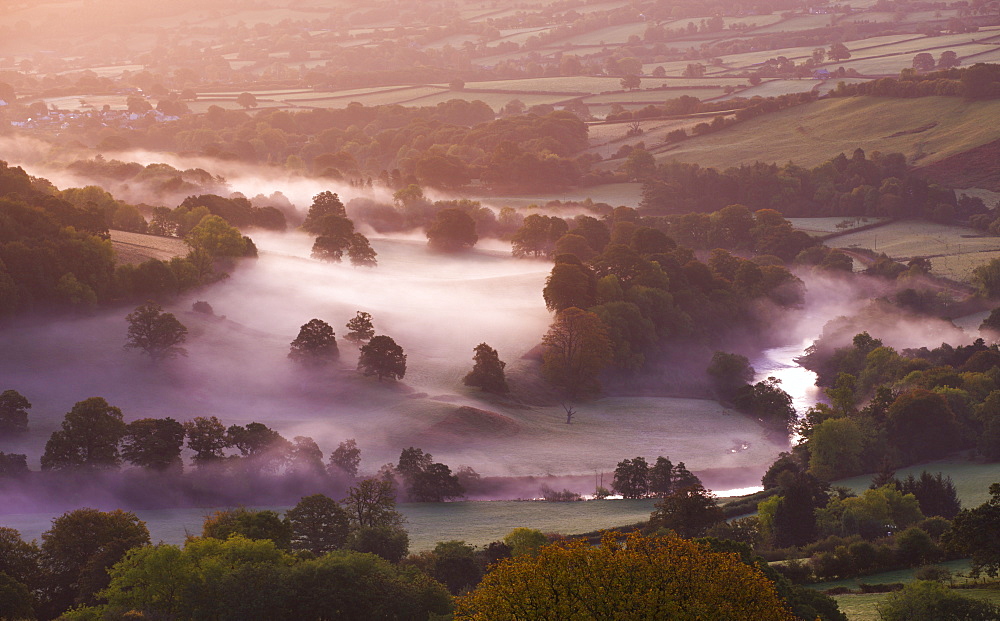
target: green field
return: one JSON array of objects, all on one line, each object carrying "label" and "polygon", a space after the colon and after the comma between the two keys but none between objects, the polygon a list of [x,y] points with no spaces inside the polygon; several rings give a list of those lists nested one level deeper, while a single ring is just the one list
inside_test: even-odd
[{"label": "green field", "polygon": [[[538,501],[497,501],[430,503],[405,503],[397,506],[407,519],[405,527],[410,537],[410,552],[417,552],[432,549],[438,541],[462,540],[472,545],[481,546],[501,539],[516,527],[531,527],[547,533],[576,534],[647,521],[654,505],[654,500],[606,500],[557,503]],[[188,534],[200,534],[204,516],[224,507],[148,510],[135,512],[147,523],[153,541],[181,545]],[[37,539],[50,525],[53,513],[0,515],[0,526],[18,529],[25,540]],[[283,512],[289,507],[260,507]]]},{"label": "green field", "polygon": [[[933,474],[940,472],[945,476],[950,476],[955,484],[958,496],[965,508],[975,507],[989,500],[990,496],[988,490],[991,484],[1000,482],[1000,463],[977,463],[955,458],[957,459],[942,460],[900,469],[896,473],[897,478],[904,478],[911,474],[918,476],[924,469]],[[873,475],[863,475],[833,482],[834,485],[845,486],[860,494],[869,487]]]},{"label": "green field", "polygon": [[[889,593],[872,593],[868,594],[849,594],[833,596],[841,610],[846,614],[851,621],[880,621],[877,606],[888,597]],[[996,605],[1000,605],[1000,590],[982,588],[984,589],[960,589],[956,591],[962,596],[985,600]]]},{"label": "green field", "polygon": [[[842,152],[849,154],[859,146],[866,151],[901,152],[912,162],[919,157],[920,164],[928,164],[1000,138],[1000,125],[994,121],[1000,113],[1000,101],[968,102],[958,98],[930,97],[915,99],[893,99],[866,97],[850,97],[819,101],[763,116],[708,135],[687,140],[659,153],[658,160],[673,159],[721,168],[759,161],[784,163],[791,161],[803,166],[815,166]],[[932,124],[937,125],[923,131],[893,136],[900,131],[923,128]]]},{"label": "green field", "polygon": [[902,220],[869,230],[836,237],[827,241],[827,245],[840,248],[862,248],[884,253],[895,259],[904,260],[918,256],[931,257],[932,273],[959,281],[969,282],[974,268],[1000,256],[1000,237],[986,236],[977,230],[966,227],[946,225],[920,220]]},{"label": "green field", "polygon": [[724,95],[719,99],[730,99],[738,97],[742,97],[749,98],[757,96],[762,97],[775,97],[788,94],[806,92],[812,91],[821,84],[821,81],[812,78],[802,79],[773,80],[742,90],[734,92],[730,95]]},{"label": "green field", "polygon": [[723,96],[726,92],[721,88],[684,88],[665,90],[655,89],[613,93],[592,96],[584,98],[583,102],[588,105],[606,105],[616,103],[626,104],[631,103],[636,103],[644,105],[653,104],[663,104],[666,100],[686,96],[695,97],[703,101],[709,99]]}]

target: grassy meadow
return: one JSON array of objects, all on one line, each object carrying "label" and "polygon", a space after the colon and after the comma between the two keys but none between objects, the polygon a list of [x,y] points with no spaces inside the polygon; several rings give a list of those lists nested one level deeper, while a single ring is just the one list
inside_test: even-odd
[{"label": "grassy meadow", "polygon": [[[657,152],[657,159],[695,162],[705,166],[725,168],[756,161],[784,163],[792,161],[801,166],[815,166],[842,152],[849,154],[859,146],[866,151],[901,152],[912,162],[928,164],[1000,138],[1000,127],[994,120],[1000,112],[1000,101],[967,102],[959,98],[929,97],[914,99],[895,99],[859,97],[822,100],[756,118],[708,135],[692,138]],[[909,130],[915,133],[897,134]]]}]

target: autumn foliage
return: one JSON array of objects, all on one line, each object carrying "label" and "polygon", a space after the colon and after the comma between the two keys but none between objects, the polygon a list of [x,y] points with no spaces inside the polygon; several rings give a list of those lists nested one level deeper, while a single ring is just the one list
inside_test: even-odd
[{"label": "autumn foliage", "polygon": [[624,538],[612,533],[605,533],[599,547],[592,547],[584,540],[560,542],[543,547],[537,556],[523,555],[505,560],[490,571],[476,590],[458,599],[455,619],[478,620],[505,619],[616,619],[620,620],[659,619],[683,620],[714,619],[766,621],[794,619],[777,595],[771,582],[757,569],[741,562],[735,554],[709,552],[703,545],[675,537],[647,537],[634,533]]}]

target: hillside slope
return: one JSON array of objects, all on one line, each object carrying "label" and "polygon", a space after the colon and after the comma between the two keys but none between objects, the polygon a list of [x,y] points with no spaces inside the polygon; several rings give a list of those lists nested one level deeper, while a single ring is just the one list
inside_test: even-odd
[{"label": "hillside slope", "polygon": [[[1000,139],[1000,125],[994,121],[1000,117],[1000,100],[969,102],[953,97],[931,97],[910,99],[865,97],[828,99],[763,116],[708,135],[689,139],[655,152],[658,161],[676,160],[711,167],[724,168],[757,161],[784,163],[790,161],[803,166],[815,166],[843,151],[849,155],[858,146],[867,151],[902,152],[911,164],[926,165]],[[620,160],[607,162],[606,166],[613,168],[620,164]]]}]

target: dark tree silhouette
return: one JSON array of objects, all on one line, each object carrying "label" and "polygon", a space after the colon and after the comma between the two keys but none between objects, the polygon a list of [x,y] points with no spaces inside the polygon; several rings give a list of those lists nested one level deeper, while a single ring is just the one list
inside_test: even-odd
[{"label": "dark tree silhouette", "polygon": [[406,356],[402,348],[390,337],[383,335],[373,336],[369,343],[362,346],[357,368],[366,376],[376,375],[381,382],[384,376],[393,379],[401,379],[406,373]]}]

